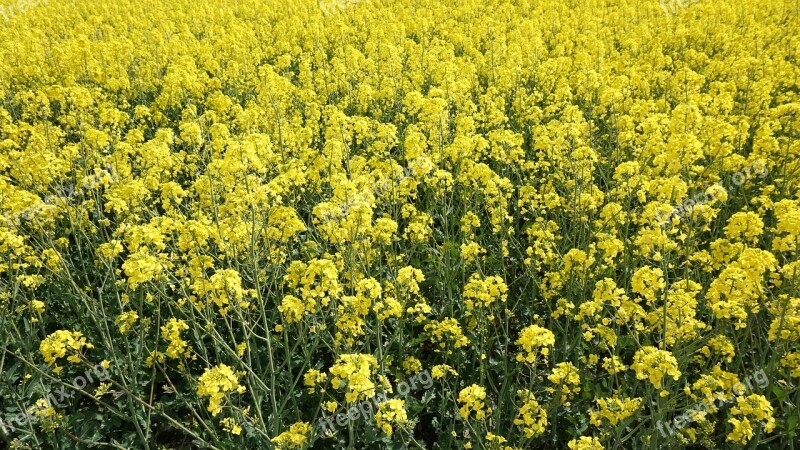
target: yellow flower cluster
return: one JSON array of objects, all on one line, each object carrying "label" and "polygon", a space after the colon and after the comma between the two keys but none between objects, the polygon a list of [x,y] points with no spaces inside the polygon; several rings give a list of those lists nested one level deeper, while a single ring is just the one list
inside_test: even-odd
[{"label": "yellow flower cluster", "polygon": [[221,420],[221,424],[223,425],[223,429],[228,432],[234,435],[240,435],[242,431],[242,427],[237,423],[235,419],[230,417],[226,417]]},{"label": "yellow flower cluster", "polygon": [[555,343],[555,339],[554,335],[551,331],[537,325],[532,325],[523,329],[520,333],[519,337],[515,343],[523,348],[526,354],[518,354],[516,357],[517,361],[525,361],[529,363],[534,363],[539,353],[545,356],[549,355],[550,349]]},{"label": "yellow flower cluster", "polygon": [[539,435],[545,432],[548,424],[546,410],[540,406],[529,390],[519,390],[518,395],[523,402],[514,420],[514,424],[522,428],[526,438],[531,438]]},{"label": "yellow flower cluster", "polygon": [[[55,365],[58,359],[66,357],[67,361],[74,363],[80,363],[80,353],[82,349],[90,349],[94,347],[92,344],[88,343],[82,333],[76,331],[58,330],[49,335],[40,343],[39,350],[45,361],[49,365]],[[56,365],[53,371],[58,372],[62,369]]]},{"label": "yellow flower cluster", "polygon": [[726,439],[743,445],[748,443],[753,437],[753,429],[751,420],[761,422],[763,425],[764,432],[769,433],[775,428],[776,424],[773,414],[773,408],[769,402],[764,396],[756,394],[738,397],[736,405],[731,408],[731,415],[734,416],[729,419],[729,423],[733,426],[733,430],[728,435]]},{"label": "yellow flower cluster", "polygon": [[491,408],[487,407],[486,402],[486,390],[482,387],[474,384],[461,390],[458,395],[458,402],[461,406],[459,410],[462,419],[467,420],[473,417],[477,420],[483,420],[487,414],[491,414]]},{"label": "yellow flower cluster", "polygon": [[636,352],[634,356],[634,361],[630,366],[636,373],[636,377],[641,380],[648,379],[655,389],[661,389],[660,395],[665,396],[669,394],[669,391],[663,389],[662,381],[664,377],[671,377],[676,380],[681,377],[681,372],[678,368],[678,364],[676,359],[669,351],[661,350],[651,346],[646,346]]},{"label": "yellow flower cluster", "polygon": [[391,399],[378,405],[378,410],[374,417],[377,425],[386,435],[391,436],[394,430],[393,426],[405,426],[409,423],[407,414],[405,408],[405,404],[404,400],[398,399]]},{"label": "yellow flower cluster", "polygon": [[[469,343],[469,339],[463,334],[463,329],[456,319],[452,318],[448,318],[440,321],[436,320],[432,321],[425,326],[425,330],[430,333],[431,340],[438,344],[437,352],[443,349],[447,349],[450,344],[456,348],[464,347]],[[447,350],[449,354],[453,350]]]},{"label": "yellow flower cluster", "polygon": [[137,312],[133,311],[129,311],[121,314],[116,318],[115,323],[118,325],[120,333],[126,333],[131,330],[138,320],[139,316]]},{"label": "yellow flower cluster", "polygon": [[311,432],[311,424],[304,422],[298,422],[290,426],[288,430],[275,437],[271,441],[277,449],[289,449],[304,448],[308,441],[309,436]]},{"label": "yellow flower cluster", "polygon": [[181,332],[189,329],[188,325],[182,320],[171,318],[167,323],[167,324],[161,327],[162,338],[168,342],[168,347],[166,351],[166,356],[173,359],[190,356],[191,352],[187,342],[181,338]]},{"label": "yellow flower cluster", "polygon": [[209,397],[209,403],[207,409],[214,416],[218,415],[222,410],[222,401],[228,392],[236,392],[240,394],[246,392],[246,387],[238,383],[240,374],[236,373],[228,366],[224,364],[219,365],[205,370],[198,380],[197,395],[201,397]]},{"label": "yellow flower cluster", "polygon": [[304,385],[308,387],[309,393],[313,393],[317,391],[317,386],[323,385],[327,380],[327,376],[323,373],[315,369],[311,369],[305,373],[304,378]]},{"label": "yellow flower cluster", "polygon": [[551,391],[560,390],[560,401],[568,405],[567,400],[573,395],[578,393],[582,390],[580,386],[581,382],[578,368],[569,362],[564,362],[556,364],[551,373],[547,379],[559,389],[549,388]]},{"label": "yellow flower cluster", "polygon": [[484,308],[489,308],[494,302],[506,302],[506,297],[507,287],[502,278],[497,276],[483,277],[478,274],[473,274],[468,281],[464,289],[463,296],[466,307],[468,311]]},{"label": "yellow flower cluster", "polygon": [[639,408],[642,402],[642,398],[628,398],[611,397],[607,398],[596,398],[598,410],[590,412],[590,423],[598,427],[607,423],[611,425],[616,425],[621,421],[633,415]]},{"label": "yellow flower cluster", "polygon": [[589,437],[583,436],[577,439],[574,439],[568,442],[568,448],[571,450],[604,450],[605,447],[601,444],[599,438],[595,437]]},{"label": "yellow flower cluster", "polygon": [[372,398],[375,394],[376,385],[374,381],[374,376],[378,367],[378,361],[374,356],[365,354],[342,354],[330,369],[330,373],[332,377],[331,384],[334,389],[346,388],[345,399],[347,403],[352,403],[361,400]]}]

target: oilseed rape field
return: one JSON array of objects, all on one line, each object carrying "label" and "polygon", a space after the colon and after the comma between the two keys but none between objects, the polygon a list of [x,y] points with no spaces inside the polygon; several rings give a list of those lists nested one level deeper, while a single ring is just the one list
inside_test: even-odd
[{"label": "oilseed rape field", "polygon": [[800,440],[800,4],[797,0],[171,0],[0,0],[0,449],[476,449],[799,449]]}]

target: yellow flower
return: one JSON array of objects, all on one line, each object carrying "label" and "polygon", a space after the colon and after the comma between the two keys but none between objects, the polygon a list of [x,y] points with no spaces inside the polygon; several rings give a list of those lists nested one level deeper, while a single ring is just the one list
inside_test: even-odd
[{"label": "yellow flower", "polygon": [[115,320],[115,322],[119,327],[120,333],[126,333],[132,329],[133,325],[138,321],[139,317],[138,313],[134,311],[131,311],[120,314]]},{"label": "yellow flower", "polygon": [[36,420],[40,429],[45,432],[52,432],[61,426],[60,422],[64,415],[59,414],[45,399],[40,399],[35,402],[35,404],[27,410],[27,414]]},{"label": "yellow flower", "polygon": [[[298,322],[302,319],[303,315],[306,311],[306,307],[300,299],[292,295],[285,295],[279,307],[278,305],[278,310],[282,313],[285,321],[290,324],[293,323]],[[314,311],[312,306],[310,313]]]},{"label": "yellow flower", "polygon": [[752,439],[753,435],[753,429],[751,424],[747,417],[741,419],[729,418],[728,422],[733,426],[733,430],[726,436],[726,441],[730,441],[744,445]]},{"label": "yellow flower", "polygon": [[512,448],[507,446],[504,447],[500,445],[507,442],[507,439],[501,436],[496,435],[488,431],[485,438],[486,442],[491,444],[489,448],[507,450],[512,450]]},{"label": "yellow flower", "polygon": [[241,284],[241,277],[237,271],[230,269],[219,269],[207,280],[201,279],[192,284],[192,290],[199,296],[206,296],[209,301],[214,303],[219,308],[221,313],[226,314],[230,301],[236,301],[240,307],[246,307],[247,303],[243,301],[245,292]]},{"label": "yellow flower", "polygon": [[490,307],[494,302],[506,302],[507,286],[501,277],[497,276],[484,277],[476,273],[471,275],[464,289],[463,296],[467,310],[470,311],[477,309]]},{"label": "yellow flower", "polygon": [[800,378],[800,352],[792,352],[788,353],[782,358],[780,363],[782,367],[789,369],[789,375],[794,378]]},{"label": "yellow flower", "polygon": [[657,293],[663,290],[666,286],[663,271],[658,268],[646,267],[639,268],[633,275],[631,282],[632,290],[641,295],[646,299],[648,303],[652,303],[656,301]]},{"label": "yellow flower", "polygon": [[425,326],[425,331],[430,333],[432,342],[438,343],[437,352],[447,348],[448,343],[452,344],[455,348],[465,347],[469,342],[468,338],[464,336],[463,331],[456,319],[449,318],[441,321],[435,320]]},{"label": "yellow flower", "polygon": [[678,368],[678,364],[676,359],[669,351],[661,350],[651,346],[646,346],[636,352],[634,356],[634,363],[630,366],[636,373],[637,379],[648,379],[656,389],[662,389],[662,379],[666,376],[671,376],[675,381],[682,375]]},{"label": "yellow flower", "polygon": [[325,374],[315,369],[309,369],[304,376],[304,383],[309,389],[309,393],[315,393],[317,385],[322,385],[327,379]]},{"label": "yellow flower", "polygon": [[731,216],[725,229],[725,233],[728,239],[732,240],[740,239],[746,242],[753,244],[757,243],[757,239],[762,233],[764,228],[764,224],[760,217],[755,212],[738,212]]},{"label": "yellow flower", "polygon": [[473,416],[475,419],[480,420],[484,419],[486,415],[491,413],[491,408],[488,408],[485,403],[486,399],[486,390],[482,387],[474,384],[461,390],[458,396],[458,403],[462,405],[459,410],[462,418],[466,420]]},{"label": "yellow flower", "polygon": [[519,337],[515,343],[523,347],[527,355],[519,354],[516,357],[517,361],[525,361],[530,363],[534,362],[539,352],[543,355],[547,356],[551,347],[555,344],[555,338],[552,332],[537,325],[531,325],[522,330]]},{"label": "yellow flower", "polygon": [[477,258],[481,255],[486,253],[486,250],[477,243],[473,241],[463,244],[461,244],[460,249],[460,253],[466,264],[471,264]]},{"label": "yellow flower", "polygon": [[698,352],[707,358],[711,357],[712,353],[716,355],[723,356],[725,361],[729,363],[732,362],[735,355],[735,348],[733,342],[727,337],[723,335],[718,335],[709,339],[707,345],[698,350]]},{"label": "yellow flower", "polygon": [[620,398],[615,396],[607,398],[597,398],[596,400],[599,410],[589,412],[590,423],[596,426],[604,425],[604,421],[611,425],[615,425],[624,419],[633,415],[640,407],[642,400],[641,398]]},{"label": "yellow flower", "polygon": [[156,256],[150,255],[145,248],[127,258],[122,267],[128,277],[128,283],[133,291],[142,283],[154,280],[161,276],[163,269],[163,265]]},{"label": "yellow flower", "polygon": [[230,418],[223,418],[221,421],[224,430],[234,435],[240,435],[242,430],[241,426],[237,423],[236,423],[235,419],[228,417]]},{"label": "yellow flower", "polygon": [[104,258],[108,259],[112,259],[122,253],[123,249],[122,243],[118,240],[113,240],[109,242],[101,244],[98,247],[96,253]]},{"label": "yellow flower", "polygon": [[404,407],[406,401],[399,399],[393,399],[380,403],[378,406],[378,410],[374,417],[377,425],[387,436],[391,436],[393,433],[393,425],[402,427],[408,425],[409,423],[406,411]]},{"label": "yellow flower", "polygon": [[440,379],[447,375],[447,374],[451,374],[458,377],[458,374],[453,368],[448,365],[437,365],[432,367],[431,371],[431,375],[433,379]]},{"label": "yellow flower", "polygon": [[271,441],[279,450],[301,448],[305,446],[312,429],[310,424],[306,422],[298,422],[290,426],[289,430],[282,433],[276,437],[271,439]]},{"label": "yellow flower", "polygon": [[561,402],[565,402],[574,394],[581,392],[580,382],[580,378],[578,370],[572,363],[567,362],[563,362],[556,365],[548,377],[549,381],[560,388],[561,395],[560,400]]},{"label": "yellow flower", "polygon": [[780,298],[774,302],[770,309],[775,317],[771,322],[768,333],[768,339],[771,341],[781,340],[783,341],[796,342],[800,341],[800,298]]},{"label": "yellow flower", "polygon": [[209,397],[208,411],[214,416],[218,415],[222,410],[222,401],[225,397],[226,393],[231,392],[243,393],[247,389],[239,383],[239,375],[232,370],[228,365],[220,364],[220,365],[206,369],[199,379],[197,394],[201,397]]},{"label": "yellow flower", "polygon": [[346,386],[345,398],[347,403],[353,403],[360,399],[363,400],[371,398],[375,395],[375,384],[372,378],[375,374],[378,367],[378,361],[374,356],[365,354],[346,354],[340,356],[335,363],[329,370],[332,377],[331,384],[335,390]]},{"label": "yellow flower", "polygon": [[626,365],[622,363],[621,359],[617,355],[613,355],[610,357],[604,357],[602,365],[607,372],[612,375],[623,371],[627,369]]},{"label": "yellow flower", "polygon": [[530,391],[526,390],[520,390],[517,393],[524,403],[519,409],[513,424],[521,427],[527,439],[540,435],[545,432],[548,424],[546,410],[540,406]]},{"label": "yellow flower", "polygon": [[39,300],[30,300],[29,306],[35,313],[39,314],[42,314],[45,310],[45,303]]},{"label": "yellow flower", "polygon": [[742,444],[746,444],[753,436],[753,424],[750,419],[757,421],[763,424],[764,433],[769,433],[773,431],[776,425],[776,421],[773,417],[773,408],[769,401],[763,396],[758,394],[752,394],[747,396],[741,396],[737,397],[736,405],[730,409],[731,415],[741,417],[741,420],[734,417],[729,418],[728,422],[733,426],[733,430],[728,435],[726,440]]},{"label": "yellow flower", "polygon": [[476,214],[471,211],[467,211],[467,213],[460,219],[461,225],[461,231],[466,234],[472,236],[472,230],[480,227],[480,222],[479,218]]},{"label": "yellow flower", "polygon": [[567,447],[571,450],[604,450],[604,448],[597,437],[589,437],[583,436],[578,439],[573,439],[568,442]]},{"label": "yellow flower", "polygon": [[172,318],[167,323],[167,324],[161,327],[161,332],[162,336],[169,344],[165,355],[169,358],[176,359],[182,356],[188,357],[191,352],[187,342],[180,337],[181,332],[189,329],[189,327],[184,320]]},{"label": "yellow flower", "polygon": [[423,371],[423,366],[419,359],[411,356],[404,359],[402,363],[403,368],[405,373],[409,375],[417,373]]},{"label": "yellow flower", "polygon": [[[57,360],[66,356],[69,362],[80,363],[79,353],[83,348],[90,349],[94,347],[92,344],[88,343],[85,337],[79,332],[73,332],[65,330],[58,330],[45,338],[40,344],[40,352],[43,356],[45,361],[48,365],[54,365]],[[57,365],[55,370],[61,370]]]}]

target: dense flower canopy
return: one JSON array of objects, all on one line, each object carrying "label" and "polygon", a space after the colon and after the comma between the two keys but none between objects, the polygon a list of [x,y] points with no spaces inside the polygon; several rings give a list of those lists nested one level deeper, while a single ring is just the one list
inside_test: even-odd
[{"label": "dense flower canopy", "polygon": [[[573,0],[287,0],[19,0],[0,8],[0,447],[19,448],[187,448],[457,448],[496,449],[709,448],[788,445],[798,435],[800,360],[800,15],[796,0],[685,1]],[[86,374],[101,361],[110,376],[102,384]]]}]

